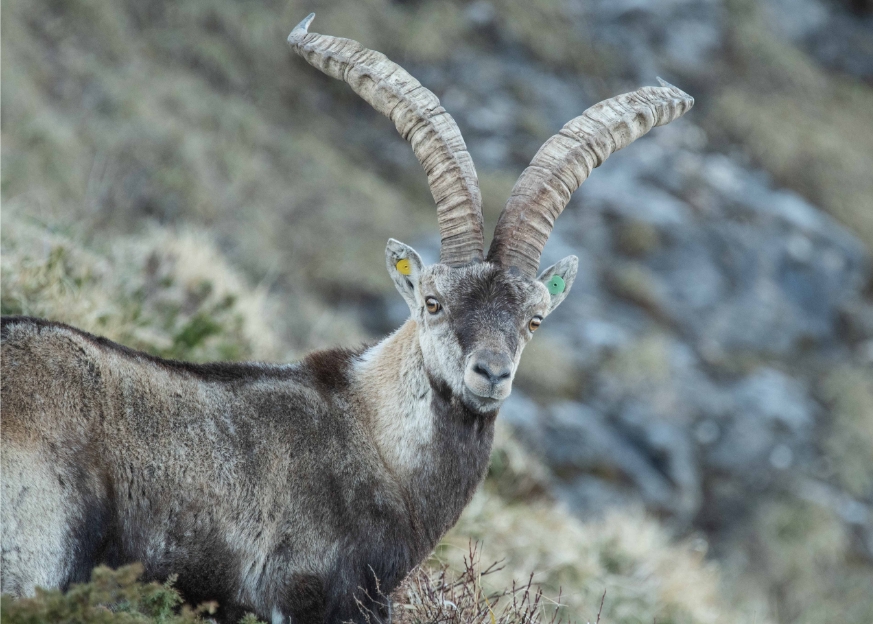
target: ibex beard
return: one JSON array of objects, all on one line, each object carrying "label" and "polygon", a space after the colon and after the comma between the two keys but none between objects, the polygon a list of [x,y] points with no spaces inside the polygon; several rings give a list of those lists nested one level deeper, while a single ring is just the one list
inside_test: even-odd
[{"label": "ibex beard", "polygon": [[386,251],[387,270],[410,309],[411,318],[393,334],[369,349],[316,351],[294,365],[198,364],[162,360],[59,323],[24,317],[2,319],[2,591],[19,595],[87,580],[94,565],[142,562],[147,579],[163,579],[177,573],[177,586],[188,602],[219,601],[223,621],[235,621],[247,611],[274,622],[390,621],[389,594],[456,521],[486,471],[498,408],[509,394],[521,353],[537,326],[566,298],[577,272],[577,260],[573,255],[537,274],[541,252],[557,216],[594,166],[653,127],[672,121],[690,108],[694,100],[673,86],[649,87],[602,102],[572,121],[544,145],[517,183],[496,227],[492,245],[485,256],[480,194],[475,170],[457,126],[434,95],[389,59],[354,42],[307,32],[311,15],[288,38],[293,49],[322,71],[342,79],[374,107],[391,118],[425,168],[435,201],[442,240],[439,263],[426,267],[413,248],[390,239]]}]

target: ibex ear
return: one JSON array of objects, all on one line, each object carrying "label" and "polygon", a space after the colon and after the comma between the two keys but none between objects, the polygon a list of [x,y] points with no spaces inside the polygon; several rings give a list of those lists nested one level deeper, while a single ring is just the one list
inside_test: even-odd
[{"label": "ibex ear", "polygon": [[415,297],[415,291],[418,286],[420,275],[424,265],[418,253],[411,247],[394,239],[389,239],[386,249],[386,263],[388,271],[398,290],[404,298],[412,311],[416,310],[419,306]]},{"label": "ibex ear", "polygon": [[551,298],[551,303],[548,313],[550,313],[562,302],[569,292],[577,273],[578,267],[578,258],[573,255],[564,258],[554,265],[544,270],[537,279],[544,284],[549,291]]}]

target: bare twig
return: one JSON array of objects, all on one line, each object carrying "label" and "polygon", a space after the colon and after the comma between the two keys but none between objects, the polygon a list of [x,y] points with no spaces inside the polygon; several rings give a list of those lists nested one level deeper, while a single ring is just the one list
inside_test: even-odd
[{"label": "bare twig", "polygon": [[560,593],[557,602],[544,599],[542,589],[533,584],[533,574],[523,583],[513,582],[511,588],[501,591],[492,592],[484,587],[481,579],[502,569],[504,563],[496,562],[483,569],[480,562],[481,556],[478,544],[471,542],[461,570],[453,572],[444,563],[436,569],[419,568],[413,571],[394,593],[394,620],[396,624],[424,623],[429,624],[561,624],[559,617]]},{"label": "bare twig", "polygon": [[596,624],[599,624],[600,622],[602,611],[603,608],[606,595],[606,590],[604,590],[600,603],[600,605],[597,616],[596,620]]}]

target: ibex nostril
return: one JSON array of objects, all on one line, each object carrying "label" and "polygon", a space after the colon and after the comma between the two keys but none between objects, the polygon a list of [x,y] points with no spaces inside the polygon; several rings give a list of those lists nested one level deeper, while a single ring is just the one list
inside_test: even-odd
[{"label": "ibex nostril", "polygon": [[478,374],[485,377],[490,379],[492,375],[491,374],[487,367],[479,363],[475,363],[473,367],[473,371]]},{"label": "ibex nostril", "polygon": [[487,379],[492,384],[497,384],[509,378],[512,373],[511,365],[507,358],[499,356],[492,356],[475,360],[472,367],[473,372]]}]

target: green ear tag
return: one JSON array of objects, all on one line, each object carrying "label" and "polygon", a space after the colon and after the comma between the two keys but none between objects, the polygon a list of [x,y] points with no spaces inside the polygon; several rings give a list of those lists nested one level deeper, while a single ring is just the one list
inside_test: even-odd
[{"label": "green ear tag", "polygon": [[564,279],[557,275],[555,275],[548,281],[547,286],[548,290],[551,295],[554,296],[558,295],[564,292],[566,285]]}]

